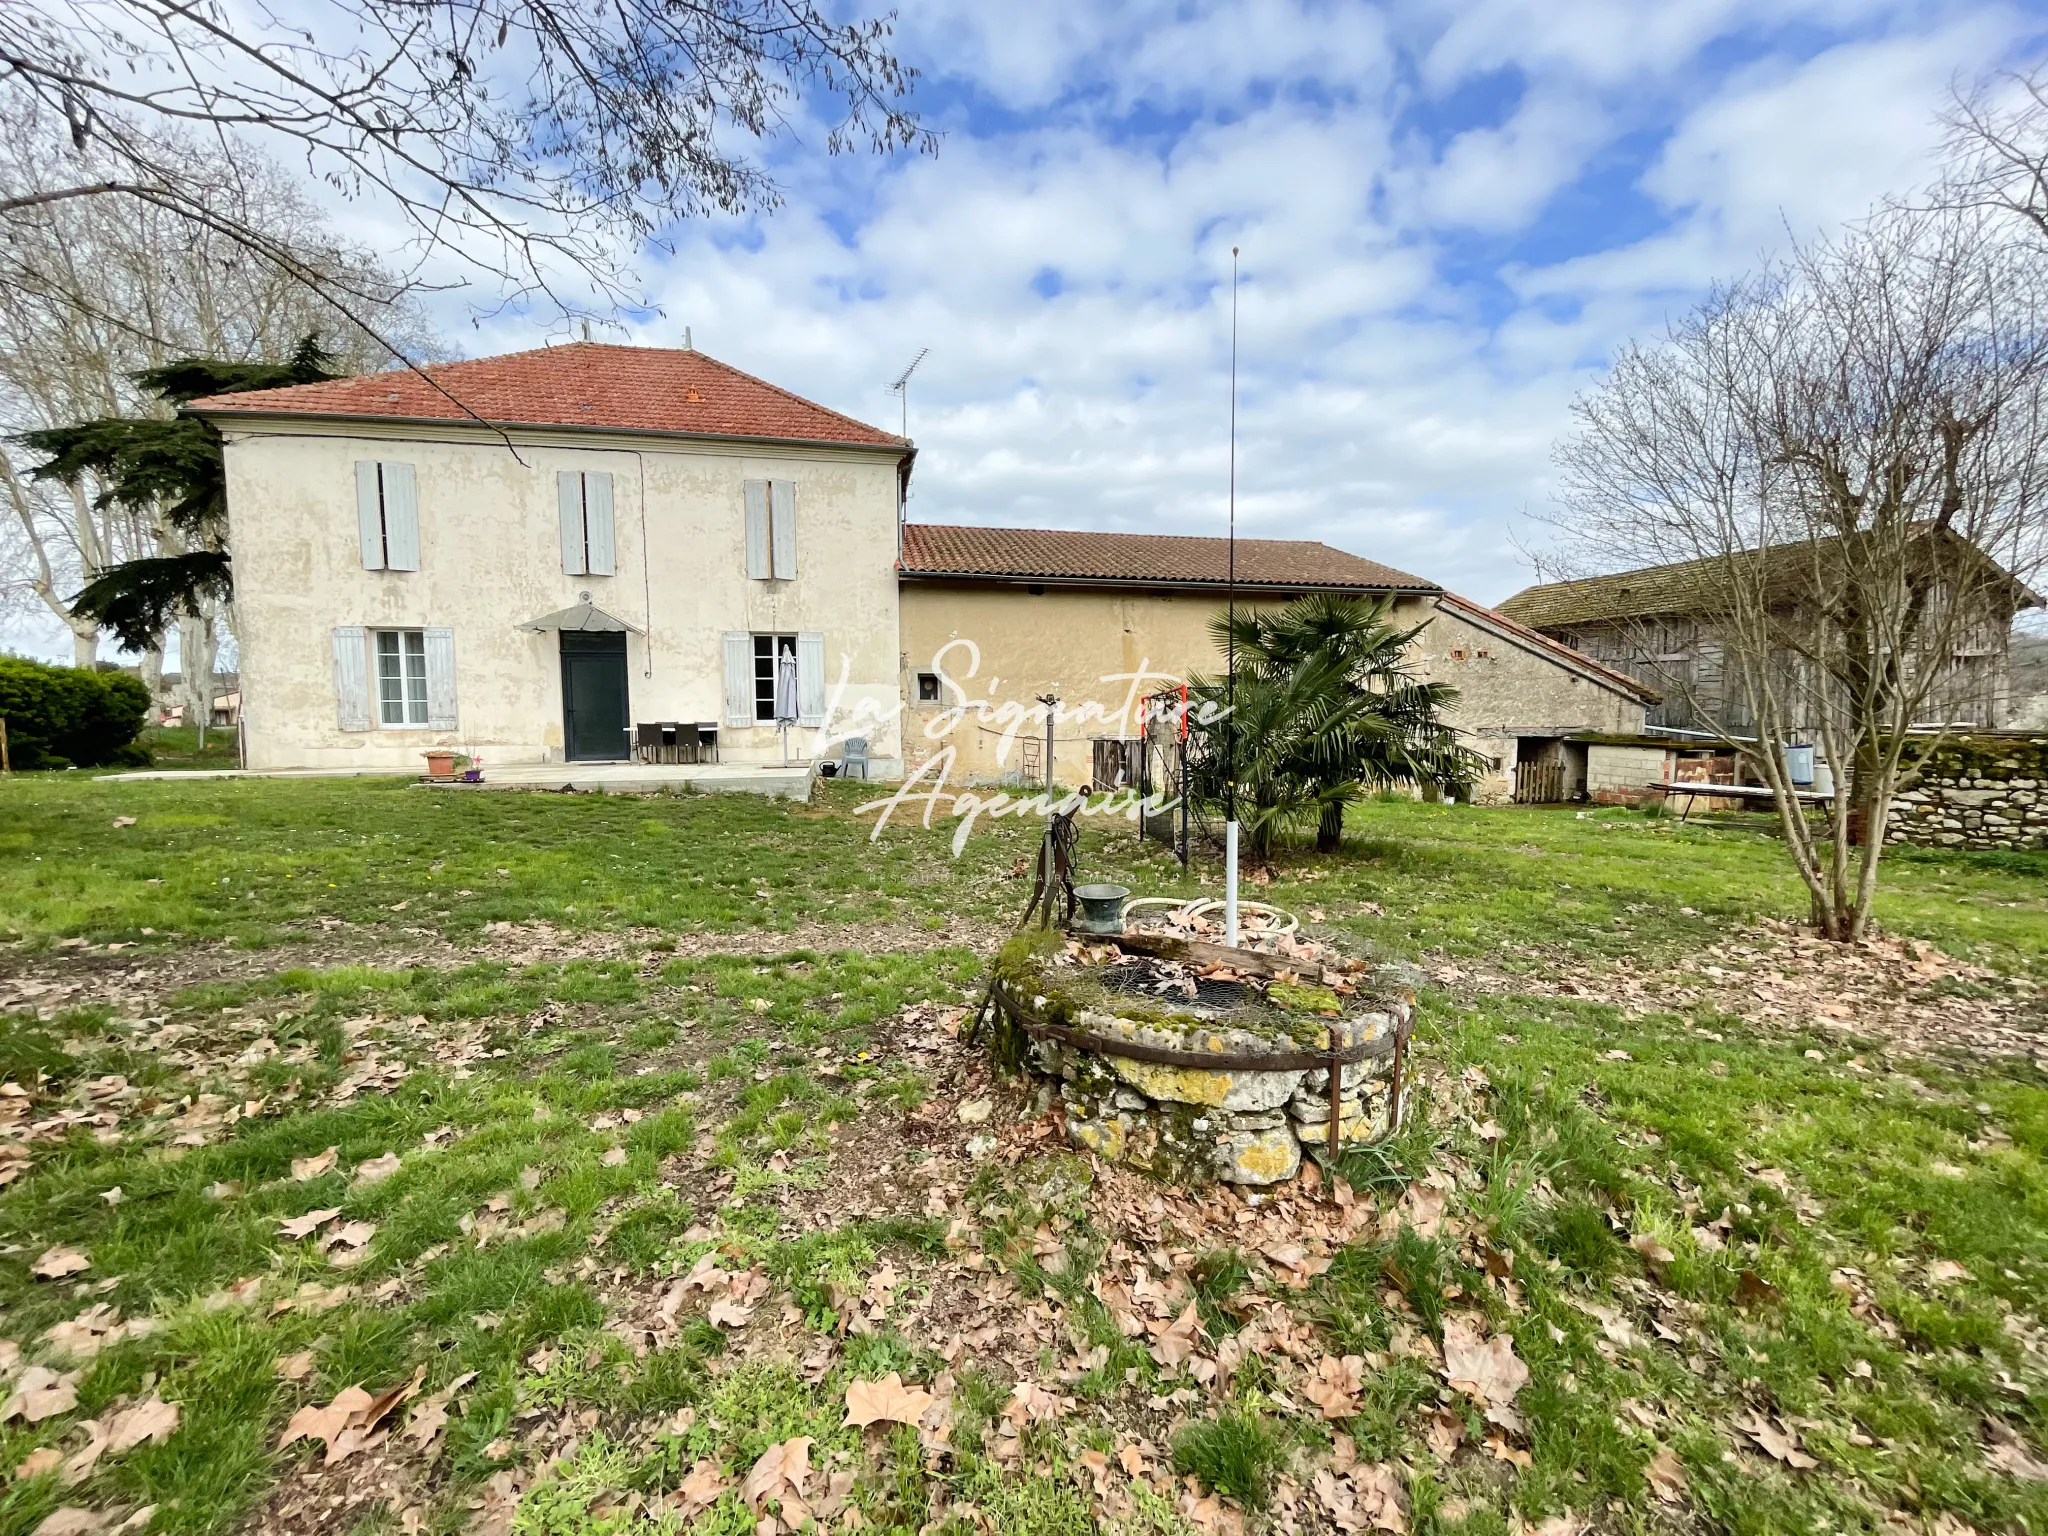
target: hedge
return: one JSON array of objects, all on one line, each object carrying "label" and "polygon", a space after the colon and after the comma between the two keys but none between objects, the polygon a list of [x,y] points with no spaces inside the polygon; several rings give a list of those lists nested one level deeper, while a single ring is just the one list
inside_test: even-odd
[{"label": "hedge", "polygon": [[0,718],[6,721],[10,760],[14,769],[147,765],[150,754],[135,741],[146,722],[151,700],[145,684],[128,673],[49,665],[18,657],[0,656]]}]

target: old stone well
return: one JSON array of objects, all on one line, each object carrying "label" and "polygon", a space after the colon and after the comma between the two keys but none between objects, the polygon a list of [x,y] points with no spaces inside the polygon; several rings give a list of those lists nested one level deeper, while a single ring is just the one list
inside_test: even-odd
[{"label": "old stone well", "polygon": [[1265,949],[1231,948],[1165,932],[1127,930],[1113,937],[1076,936],[1048,927],[1022,929],[999,952],[991,985],[993,1047],[1005,1068],[1041,1075],[1062,1106],[1067,1134],[1074,1143],[1179,1185],[1211,1181],[1264,1186],[1294,1177],[1306,1152],[1322,1160],[1390,1133],[1399,1120],[1399,1082],[1415,998],[1406,968],[1376,968],[1312,940],[1282,935]]}]

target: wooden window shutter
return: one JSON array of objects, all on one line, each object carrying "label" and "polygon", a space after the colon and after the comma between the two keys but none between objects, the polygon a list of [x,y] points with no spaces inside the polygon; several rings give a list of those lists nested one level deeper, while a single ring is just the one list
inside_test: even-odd
[{"label": "wooden window shutter", "polygon": [[791,481],[771,481],[769,486],[770,526],[772,538],[772,574],[777,579],[791,579],[797,575],[796,516],[796,483]]},{"label": "wooden window shutter", "polygon": [[749,579],[769,579],[772,574],[769,538],[769,486],[766,480],[749,480],[744,483],[745,507],[746,572]]},{"label": "wooden window shutter", "polygon": [[360,550],[363,568],[367,570],[381,570],[385,568],[383,510],[378,464],[374,461],[357,461],[355,466]]},{"label": "wooden window shutter", "polygon": [[729,726],[746,726],[754,724],[753,671],[753,648],[751,634],[744,632],[726,632],[724,636],[724,706],[725,724]]},{"label": "wooden window shutter", "polygon": [[452,628],[426,628],[423,632],[426,671],[428,727],[454,731],[458,723],[453,635]]},{"label": "wooden window shutter", "polygon": [[397,571],[418,571],[420,564],[418,510],[414,467],[411,463],[385,462],[378,466],[382,478],[386,568]]},{"label": "wooden window shutter", "polygon": [[342,731],[362,732],[371,729],[366,633],[363,626],[339,626],[332,630],[331,637],[337,708],[337,725]]},{"label": "wooden window shutter", "polygon": [[585,546],[588,574],[607,576],[615,574],[613,489],[613,476],[607,472],[586,472],[583,476]]},{"label": "wooden window shutter", "polygon": [[579,471],[559,471],[558,477],[559,537],[564,574],[577,575],[587,574],[583,504],[583,477]]},{"label": "wooden window shutter", "polygon": [[800,633],[797,638],[798,725],[809,728],[821,727],[825,722],[826,694],[824,637],[819,633]]}]

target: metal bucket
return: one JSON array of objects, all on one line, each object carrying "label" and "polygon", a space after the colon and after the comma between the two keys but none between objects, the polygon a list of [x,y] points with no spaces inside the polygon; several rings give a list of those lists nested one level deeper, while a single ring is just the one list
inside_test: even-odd
[{"label": "metal bucket", "polygon": [[1812,785],[1815,774],[1815,747],[1809,744],[1787,745],[1782,749],[1787,775],[1793,785],[1802,788]]},{"label": "metal bucket", "polygon": [[1130,888],[1114,884],[1087,884],[1074,887],[1074,896],[1080,907],[1080,913],[1074,925],[1079,931],[1099,935],[1120,935],[1124,928],[1123,909],[1131,894]]}]

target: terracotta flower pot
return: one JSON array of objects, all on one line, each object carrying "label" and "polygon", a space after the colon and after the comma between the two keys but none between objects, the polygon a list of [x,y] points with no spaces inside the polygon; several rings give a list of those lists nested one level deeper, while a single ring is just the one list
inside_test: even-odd
[{"label": "terracotta flower pot", "polygon": [[430,778],[453,778],[456,753],[449,751],[436,751],[425,752]]}]

